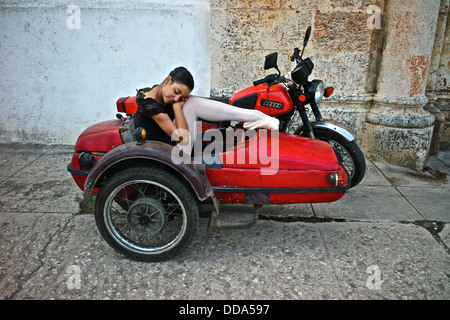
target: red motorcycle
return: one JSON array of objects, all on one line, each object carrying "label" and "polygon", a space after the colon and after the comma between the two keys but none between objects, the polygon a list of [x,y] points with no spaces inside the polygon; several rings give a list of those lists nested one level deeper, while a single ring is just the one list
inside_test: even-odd
[{"label": "red motorcycle", "polygon": [[[203,140],[200,149],[182,161],[174,156],[174,146],[145,139],[145,130],[135,127],[135,115],[137,108],[135,97],[124,97],[117,100],[117,110],[127,115],[118,114],[116,119],[94,124],[82,132],[76,143],[73,156],[68,168],[78,186],[84,193],[84,204],[90,205],[94,202],[95,221],[101,235],[111,247],[130,258],[142,261],[159,261],[173,258],[187,248],[197,231],[200,207],[209,208],[210,226],[222,228],[245,228],[255,225],[261,205],[330,202],[340,199],[350,186],[348,173],[340,164],[332,147],[326,142],[297,135],[267,130],[249,130],[215,125],[213,129],[207,130],[208,124],[203,124],[204,133],[216,138]],[[233,97],[232,103],[241,100],[241,107],[266,108],[284,111],[284,106],[299,100],[301,94],[308,100],[320,94],[319,83],[314,81],[308,85],[305,81],[300,82],[309,89],[301,93],[297,80],[310,65],[305,59],[293,73],[294,81],[287,90],[275,83],[287,78],[276,75],[253,88],[253,93],[243,91],[241,98]],[[228,208],[224,210],[223,204],[249,204],[249,210],[245,212]],[[325,132],[328,127],[310,124],[310,132],[316,134],[319,128]],[[267,67],[273,66],[275,55],[269,55],[265,62]],[[217,149],[217,140],[222,140],[222,144]],[[255,101],[248,105],[251,98]],[[270,99],[263,100],[269,94]],[[296,106],[305,106],[296,102]]]},{"label": "red motorcycle", "polygon": [[[290,74],[282,76],[277,65],[277,52],[273,53],[266,56],[264,70],[275,68],[279,74],[271,74],[260,80],[254,81],[254,86],[245,89],[232,96],[230,103],[235,106],[251,109],[255,109],[279,119],[280,123],[280,132],[287,132],[289,124],[296,110],[303,123],[293,133],[297,135],[325,141],[331,145],[340,163],[350,176],[350,187],[354,187],[361,182],[365,174],[366,166],[364,155],[356,143],[354,134],[348,129],[338,122],[323,119],[318,106],[323,97],[329,98],[333,92],[333,87],[325,87],[323,81],[319,80],[308,81],[308,77],[311,75],[314,65],[310,58],[302,59],[303,53],[310,37],[311,27],[308,27],[304,40],[302,54],[299,49],[295,48],[290,60],[295,63],[295,67]],[[316,120],[312,123],[308,117],[306,107],[309,104]]]}]

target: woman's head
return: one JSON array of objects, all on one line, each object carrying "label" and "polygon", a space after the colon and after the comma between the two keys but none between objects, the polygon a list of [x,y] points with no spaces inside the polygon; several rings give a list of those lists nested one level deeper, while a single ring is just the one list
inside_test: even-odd
[{"label": "woman's head", "polygon": [[175,69],[168,75],[171,76],[174,81],[185,84],[191,91],[194,89],[194,80],[192,75],[191,74],[186,68],[182,67],[179,67]]},{"label": "woman's head", "polygon": [[186,100],[194,87],[194,80],[190,72],[186,68],[182,67],[178,67],[172,71],[163,83],[162,92],[164,103],[171,103],[176,102],[182,100]]}]

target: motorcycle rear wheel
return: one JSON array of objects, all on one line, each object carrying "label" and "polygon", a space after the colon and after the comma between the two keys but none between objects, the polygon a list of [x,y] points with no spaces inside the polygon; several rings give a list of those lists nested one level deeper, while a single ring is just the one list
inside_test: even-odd
[{"label": "motorcycle rear wheel", "polygon": [[171,259],[187,248],[196,233],[198,227],[199,217],[197,202],[190,191],[182,181],[163,169],[148,167],[136,167],[121,171],[106,181],[100,190],[95,203],[95,220],[100,233],[107,243],[118,252],[134,260],[149,262],[161,261]]},{"label": "motorcycle rear wheel", "polygon": [[[350,177],[350,188],[353,188],[361,182],[365,174],[366,166],[365,158],[362,152],[354,140],[349,142],[343,137],[332,130],[320,129],[313,129],[315,138],[327,142],[332,147],[341,166],[346,170]],[[308,137],[308,134],[303,130],[299,129],[294,133],[297,135]]]}]

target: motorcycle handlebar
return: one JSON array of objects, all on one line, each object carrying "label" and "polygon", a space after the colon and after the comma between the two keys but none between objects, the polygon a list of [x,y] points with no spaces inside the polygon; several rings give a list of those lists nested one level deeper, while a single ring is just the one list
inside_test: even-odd
[{"label": "motorcycle handlebar", "polygon": [[293,61],[299,58],[299,54],[300,52],[299,48],[294,48],[294,53],[290,58],[291,61]]},{"label": "motorcycle handlebar", "polygon": [[261,84],[266,82],[266,81],[265,79],[261,79],[259,80],[255,80],[253,83],[254,86],[257,86]]},{"label": "motorcycle handlebar", "polygon": [[265,77],[264,79],[256,80],[253,82],[254,86],[256,86],[265,83],[270,83],[276,80],[277,75],[276,74],[272,74]]}]

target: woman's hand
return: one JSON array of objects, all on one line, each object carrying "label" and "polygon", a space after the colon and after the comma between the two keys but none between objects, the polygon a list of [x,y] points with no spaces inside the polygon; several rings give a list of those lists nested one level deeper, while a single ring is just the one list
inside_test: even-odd
[{"label": "woman's hand", "polygon": [[173,102],[173,107],[174,109],[178,108],[181,109],[186,101],[179,101],[174,103]]},{"label": "woman's hand", "polygon": [[182,110],[182,108],[187,100],[187,98],[184,99],[179,101],[178,101],[173,104],[173,108],[175,119],[175,121],[177,129],[171,135],[172,139],[182,144],[188,144],[189,142],[189,136],[188,125],[186,121],[186,119]]},{"label": "woman's hand", "polygon": [[187,97],[183,97],[178,101],[174,103],[173,102],[173,107],[182,108],[184,104],[189,98],[189,96]]}]

